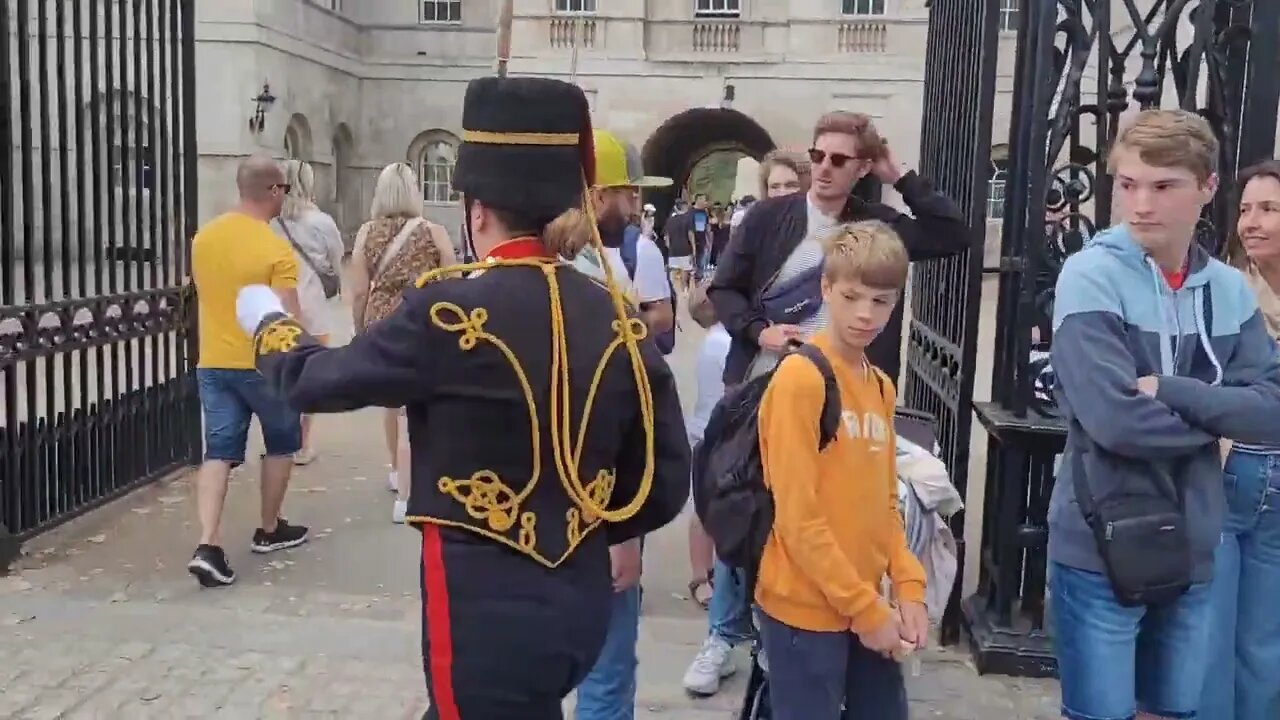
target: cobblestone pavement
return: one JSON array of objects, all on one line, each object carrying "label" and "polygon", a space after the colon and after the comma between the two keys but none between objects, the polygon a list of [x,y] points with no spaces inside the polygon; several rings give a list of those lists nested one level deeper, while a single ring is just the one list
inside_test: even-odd
[{"label": "cobblestone pavement", "polygon": [[[318,418],[319,460],[297,472],[285,515],[313,527],[310,544],[263,558],[249,553],[247,544],[257,521],[257,463],[252,461],[233,476],[224,521],[225,544],[240,578],[234,588],[201,590],[183,570],[197,535],[190,477],[157,483],[32,541],[12,576],[0,579],[0,718],[53,719],[232,718],[236,720],[334,718],[372,720],[420,717],[426,703],[418,652],[417,533],[389,523],[392,496],[387,492],[379,410]],[[726,720],[734,716],[745,682],[738,677],[716,698],[694,701],[683,693],[679,679],[705,634],[705,619],[685,595],[687,568],[684,523],[679,521],[653,537],[647,547],[637,719]],[[1055,683],[977,676],[964,653],[944,649],[927,651],[920,676],[909,680],[914,718],[948,720],[1046,720],[1057,717]],[[691,375],[697,339],[682,342],[673,363],[684,388]]]}]

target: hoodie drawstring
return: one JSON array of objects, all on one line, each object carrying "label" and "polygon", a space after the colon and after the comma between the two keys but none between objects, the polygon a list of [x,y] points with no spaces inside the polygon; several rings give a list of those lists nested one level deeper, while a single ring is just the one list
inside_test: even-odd
[{"label": "hoodie drawstring", "polygon": [[1222,365],[1213,348],[1210,335],[1206,323],[1204,308],[1204,292],[1203,287],[1195,287],[1193,296],[1196,326],[1199,340],[1215,370],[1215,378],[1212,384],[1219,385],[1222,381],[1224,375]]},{"label": "hoodie drawstring", "polygon": [[[1161,375],[1176,375],[1176,348],[1181,342],[1181,326],[1176,299],[1176,290],[1172,303],[1166,295],[1165,289],[1167,285],[1161,272],[1153,260],[1147,255],[1146,263],[1154,281],[1159,305],[1161,311],[1164,336],[1160,338],[1160,351]],[[1197,337],[1214,369],[1215,377],[1212,384],[1219,385],[1223,378],[1223,367],[1213,348],[1204,310],[1204,286],[1189,288],[1192,294],[1193,312]]]}]

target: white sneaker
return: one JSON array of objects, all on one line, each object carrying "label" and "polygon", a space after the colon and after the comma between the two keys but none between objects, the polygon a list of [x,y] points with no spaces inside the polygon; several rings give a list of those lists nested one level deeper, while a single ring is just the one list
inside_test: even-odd
[{"label": "white sneaker", "polygon": [[393,506],[393,523],[398,524],[404,524],[407,513],[407,501],[395,500]]},{"label": "white sneaker", "polygon": [[719,637],[711,636],[706,639],[701,649],[686,671],[683,680],[683,685],[686,691],[693,695],[704,697],[715,695],[719,691],[721,682],[735,673],[737,669],[733,661],[731,646]]}]

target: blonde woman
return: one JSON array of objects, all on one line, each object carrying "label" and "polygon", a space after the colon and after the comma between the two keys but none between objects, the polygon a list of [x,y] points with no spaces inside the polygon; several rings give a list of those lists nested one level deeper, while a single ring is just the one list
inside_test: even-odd
[{"label": "blonde woman", "polygon": [[[270,224],[275,233],[290,243],[298,260],[298,299],[306,330],[321,342],[328,344],[334,321],[334,307],[340,288],[340,273],[344,249],[340,231],[332,218],[317,207],[314,201],[314,171],[308,163],[291,159],[284,166],[286,193],[279,216]],[[306,465],[314,459],[315,453],[311,440],[312,416],[304,415],[301,420],[302,448],[294,456],[295,464]]]},{"label": "blonde woman", "polygon": [[[371,219],[358,230],[350,264],[350,279],[353,292],[353,319],[357,333],[391,313],[399,304],[402,293],[423,273],[438,267],[456,263],[454,247],[446,229],[423,218],[423,201],[419,179],[410,166],[404,163],[395,163],[384,168],[378,177],[370,211]],[[385,416],[386,445],[391,461],[389,487],[398,494],[393,509],[393,522],[402,523],[406,512],[409,486],[408,439],[402,428],[403,409],[390,409]]]}]

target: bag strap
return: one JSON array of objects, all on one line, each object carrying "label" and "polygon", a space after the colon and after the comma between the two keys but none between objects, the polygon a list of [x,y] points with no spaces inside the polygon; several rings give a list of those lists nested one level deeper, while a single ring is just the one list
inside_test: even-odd
[{"label": "bag strap", "polygon": [[277,222],[284,232],[288,241],[303,260],[317,276],[321,276],[325,274],[319,269],[317,264],[313,258],[306,252],[294,238],[287,224],[282,217],[273,218],[273,222]]},{"label": "bag strap", "polygon": [[402,248],[407,240],[412,234],[425,220],[419,216],[408,220],[402,229],[388,245],[380,256],[378,265],[370,283],[371,287],[376,286],[389,267],[392,261]]},{"label": "bag strap", "polygon": [[815,365],[823,378],[825,391],[824,400],[819,426],[820,430],[819,451],[823,450],[835,439],[838,429],[842,410],[838,386],[833,367],[822,351],[814,345],[805,343],[795,350]]}]

